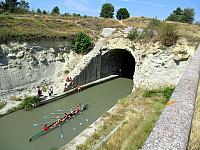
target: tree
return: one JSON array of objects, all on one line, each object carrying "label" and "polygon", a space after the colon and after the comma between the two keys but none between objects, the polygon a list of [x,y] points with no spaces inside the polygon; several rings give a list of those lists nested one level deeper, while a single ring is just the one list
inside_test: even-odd
[{"label": "tree", "polygon": [[166,20],[171,21],[181,22],[186,23],[191,23],[189,24],[193,23],[195,14],[195,12],[193,8],[187,8],[183,10],[179,7],[177,9],[172,12],[174,13],[171,13],[169,17],[168,16]]},{"label": "tree", "polygon": [[17,5],[19,5],[19,1],[18,3],[17,0],[5,0],[5,2],[2,1],[1,4],[2,6],[0,7],[2,7],[4,11],[8,11],[12,13],[16,11]]},{"label": "tree", "polygon": [[129,18],[130,15],[129,14],[128,10],[125,8],[121,8],[117,11],[117,15],[116,16],[118,20],[126,19]]},{"label": "tree", "polygon": [[181,22],[185,23],[189,23],[192,24],[195,19],[194,18],[195,14],[195,10],[192,8],[187,8],[183,10],[183,14]]},{"label": "tree", "polygon": [[20,11],[24,11],[27,12],[29,8],[30,8],[29,3],[24,0],[21,0],[19,4],[19,7]]},{"label": "tree", "polygon": [[103,3],[101,10],[100,17],[107,18],[113,18],[114,14],[114,6],[113,5],[109,3],[105,3],[104,5]]},{"label": "tree", "polygon": [[19,7],[23,9],[28,10],[30,8],[29,3],[24,0],[21,0],[19,4]]},{"label": "tree", "polygon": [[54,14],[60,14],[60,12],[58,11],[60,11],[58,7],[56,7],[58,6],[54,7],[51,13]]},{"label": "tree", "polygon": [[36,12],[39,14],[41,14],[42,13],[39,7]]},{"label": "tree", "polygon": [[46,9],[45,11],[44,9],[42,13],[46,15],[47,14]]},{"label": "tree", "polygon": [[72,44],[73,51],[74,51],[79,54],[80,53],[84,54],[85,53],[89,52],[91,49],[93,44],[92,43],[92,39],[86,34],[82,32],[80,32],[76,34],[75,37],[72,42],[73,46]]}]

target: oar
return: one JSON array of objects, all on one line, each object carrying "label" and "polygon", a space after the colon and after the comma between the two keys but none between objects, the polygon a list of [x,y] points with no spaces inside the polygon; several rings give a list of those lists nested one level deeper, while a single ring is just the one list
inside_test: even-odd
[{"label": "oar", "polygon": [[62,129],[62,125],[60,125],[61,137],[62,138],[64,138],[64,135]]},{"label": "oar", "polygon": [[47,119],[57,119],[57,117],[51,117],[45,116],[42,118]]},{"label": "oar", "polygon": [[37,123],[33,124],[33,126],[36,126],[49,123],[53,122],[55,121],[49,121],[49,122]]},{"label": "oar", "polygon": [[[69,119],[68,121],[70,125],[70,127],[71,125],[72,127],[71,122]],[[76,131],[76,129],[77,128],[73,127],[73,130]]]}]

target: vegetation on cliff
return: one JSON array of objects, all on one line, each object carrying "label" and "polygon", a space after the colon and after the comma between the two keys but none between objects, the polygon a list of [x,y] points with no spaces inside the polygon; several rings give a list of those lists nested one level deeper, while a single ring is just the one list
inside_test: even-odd
[{"label": "vegetation on cliff", "polygon": [[80,32],[76,34],[74,40],[73,38],[72,45],[73,43],[72,47],[75,52],[79,54],[81,53],[82,54],[88,53],[92,48],[93,42],[92,44],[92,39],[86,34],[82,32]]},{"label": "vegetation on cliff", "polygon": [[30,110],[35,106],[39,104],[41,100],[42,99],[37,96],[28,96],[30,97],[26,97],[20,105],[21,110],[22,109],[25,109],[26,111]]}]

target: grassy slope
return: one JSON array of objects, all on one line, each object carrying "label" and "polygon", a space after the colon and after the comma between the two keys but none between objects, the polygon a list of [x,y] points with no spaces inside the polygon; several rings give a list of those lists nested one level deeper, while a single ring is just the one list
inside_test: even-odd
[{"label": "grassy slope", "polygon": [[[105,27],[112,27],[119,28],[131,26],[143,28],[147,26],[151,19],[144,17],[138,17],[130,18],[125,20],[121,23],[114,19],[106,19],[94,17],[87,18],[79,17],[71,17],[73,16],[65,17],[60,16],[42,15],[34,15],[30,14],[18,15],[15,14],[9,15],[0,14],[0,41],[20,40],[41,39],[67,38],[70,38],[78,32],[81,31],[85,32],[92,37],[96,39],[100,33],[101,29]],[[184,36],[188,38],[188,40],[196,41],[200,39],[200,26],[195,25],[191,25],[180,23],[176,23],[178,26],[180,36]]]},{"label": "grassy slope", "polygon": [[111,114],[107,113],[103,115],[105,119],[105,123],[93,134],[93,136],[88,139],[85,144],[79,145],[77,149],[85,150],[90,149],[97,144],[117,126],[121,122],[126,119],[128,120],[123,126],[118,129],[116,133],[99,149],[105,150],[110,149],[114,149],[119,150],[117,149],[133,150],[140,149],[146,139],[150,133],[164,107],[165,107],[167,100],[164,96],[162,90],[149,91],[145,92],[144,90],[140,89],[132,93],[127,98],[123,99],[118,102],[118,107],[115,114]]},{"label": "grassy slope", "polygon": [[104,27],[119,27],[119,24],[117,20],[111,19],[102,19],[92,18],[70,17],[53,16],[41,15],[2,15],[1,13],[0,18],[0,41],[8,41],[14,39],[24,40],[35,39],[42,39],[47,38],[45,39],[64,38],[68,38],[74,35],[78,32],[82,31],[90,35],[91,37],[96,38],[99,33],[100,30]]}]

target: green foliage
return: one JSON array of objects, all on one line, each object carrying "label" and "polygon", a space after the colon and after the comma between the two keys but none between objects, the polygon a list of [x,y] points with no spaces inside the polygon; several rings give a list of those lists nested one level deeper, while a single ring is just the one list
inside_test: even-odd
[{"label": "green foliage", "polygon": [[159,31],[158,40],[165,46],[171,46],[176,43],[176,42],[178,39],[178,37],[176,25],[167,23],[162,23],[161,28],[160,26]]},{"label": "green foliage", "polygon": [[91,50],[93,43],[92,44],[92,39],[86,34],[82,32],[80,32],[76,34],[74,39],[73,40],[72,44],[73,42],[72,48],[73,46],[73,51],[74,51],[79,54],[80,53],[82,54],[87,53]]},{"label": "green foliage", "polygon": [[113,5],[109,3],[105,3],[104,5],[103,3],[101,10],[100,17],[107,18],[113,18],[114,14],[114,6]]},{"label": "green foliage", "polygon": [[46,9],[45,11],[44,9],[42,13],[45,15],[47,14]]},{"label": "green foliage", "polygon": [[155,96],[159,94],[161,94],[166,98],[164,99],[169,100],[175,88],[171,86],[166,86],[168,87],[161,88],[159,89],[147,90],[143,93],[143,97],[151,97]]},{"label": "green foliage", "polygon": [[51,13],[54,14],[60,14],[60,11],[57,5],[56,7],[54,7]]},{"label": "green foliage", "polygon": [[6,102],[0,100],[0,108],[1,110],[4,106],[5,108]]},{"label": "green foliage", "polygon": [[157,27],[160,27],[161,23],[162,24],[160,20],[157,19],[157,17],[153,18],[152,18],[147,26],[147,28],[151,30],[155,30],[159,28]]},{"label": "green foliage", "polygon": [[162,91],[162,92],[164,95],[164,96],[167,100],[170,99],[171,96],[175,88],[173,87],[165,87]]},{"label": "green foliage", "polygon": [[24,0],[22,0],[19,2],[16,0],[5,0],[5,2],[3,1],[0,2],[0,13],[4,12],[17,13],[21,13],[28,12],[29,10],[29,3]]},{"label": "green foliage", "polygon": [[173,21],[185,23],[191,23],[189,24],[193,23],[195,14],[195,12],[193,8],[187,8],[183,10],[179,7],[177,9],[172,12],[174,13],[171,13],[169,17],[168,16],[166,20],[171,21]]},{"label": "green foliage", "polygon": [[36,12],[39,14],[41,14],[42,13],[39,7]]},{"label": "green foliage", "polygon": [[39,104],[41,100],[38,96],[29,96],[31,97],[26,97],[21,104],[20,108],[23,109],[27,110],[26,111],[30,110],[35,106]]},{"label": "green foliage", "polygon": [[26,12],[28,12],[29,8],[30,8],[29,3],[24,0],[21,0],[19,4],[19,10],[21,13]]},{"label": "green foliage", "polygon": [[64,73],[67,74],[69,73],[69,70],[65,70]]},{"label": "green foliage", "polygon": [[128,37],[130,40],[137,40],[135,41],[142,39],[144,39],[146,37],[147,31],[140,31],[136,28],[134,28],[129,32]]},{"label": "green foliage", "polygon": [[119,20],[125,19],[129,18],[130,15],[127,9],[125,8],[120,8],[117,12],[116,18]]}]

